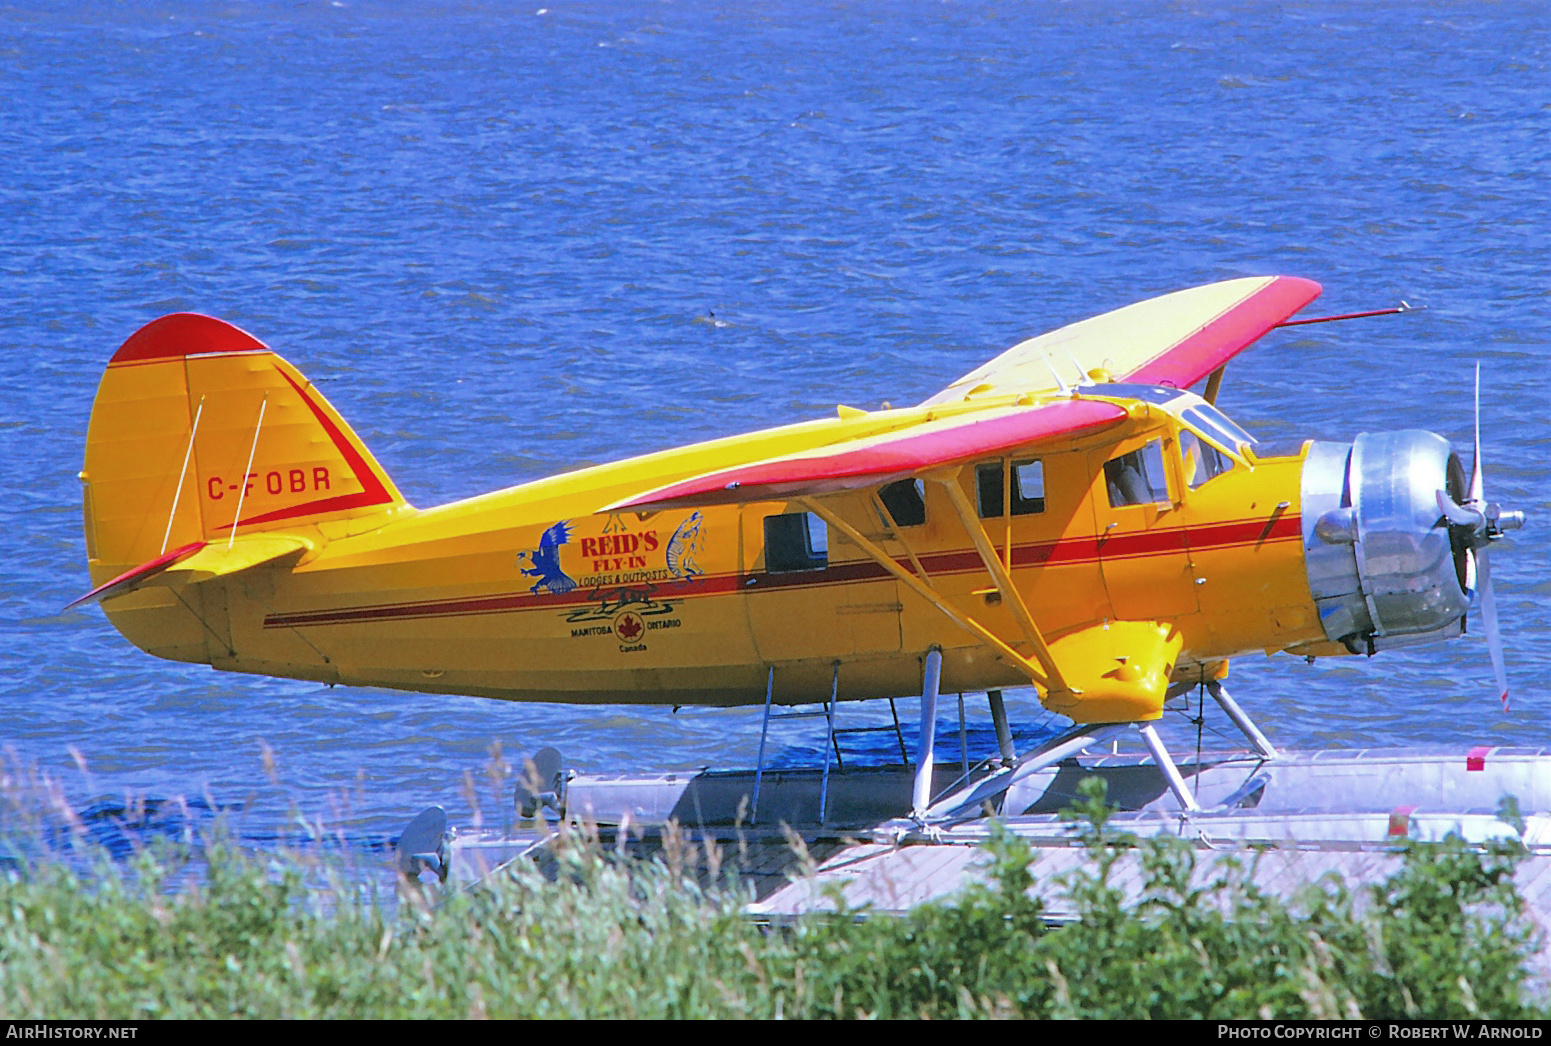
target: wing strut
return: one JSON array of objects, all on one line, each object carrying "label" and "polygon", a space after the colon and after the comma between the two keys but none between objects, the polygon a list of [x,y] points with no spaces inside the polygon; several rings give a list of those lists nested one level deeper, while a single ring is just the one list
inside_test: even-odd
[{"label": "wing strut", "polygon": [[[885,536],[895,541],[903,547],[918,577],[927,585],[931,586],[931,580],[914,548],[901,536],[897,527],[890,524]],[[880,519],[887,521],[892,519],[875,490],[869,498]]]},{"label": "wing strut", "polygon": [[1209,377],[1203,397],[1207,402],[1215,405],[1220,390],[1226,367],[1225,363],[1213,371]]},{"label": "wing strut", "polygon": [[[948,603],[931,587],[816,498],[802,497],[795,500],[807,510],[820,517],[828,525],[839,531],[882,567],[959,626],[992,648],[1004,658],[1023,671],[1034,684],[1048,691],[1054,684],[1041,665],[1029,660],[981,624]],[[1054,683],[1057,689],[1065,688],[1059,683]]]},{"label": "wing strut", "polygon": [[[959,482],[961,468],[929,477],[944,489],[953,505],[983,564],[1004,601],[1009,607],[1055,690],[1065,691],[1069,689],[1026,605],[985,531]],[[1011,485],[1005,483],[1004,491]]]}]

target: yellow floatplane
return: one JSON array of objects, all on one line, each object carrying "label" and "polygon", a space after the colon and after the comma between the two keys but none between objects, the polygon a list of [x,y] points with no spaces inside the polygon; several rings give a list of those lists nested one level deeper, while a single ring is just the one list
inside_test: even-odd
[{"label": "yellow floatplane", "polygon": [[[834,416],[592,467],[427,510],[410,505],[343,419],[296,369],[247,332],[202,314],[166,315],[133,334],[111,358],[93,406],[83,472],[86,542],[95,598],[124,637],[157,657],[288,678],[533,701],[775,705],[892,696],[949,690],[990,690],[1001,729],[999,688],[1034,685],[1043,704],[1079,725],[1041,764],[1135,723],[1161,762],[1168,759],[1152,728],[1172,687],[1206,685],[1259,748],[1272,749],[1221,687],[1230,657],[1254,651],[1345,656],[1458,635],[1478,587],[1506,702],[1485,558],[1486,543],[1523,520],[1484,501],[1478,444],[1472,477],[1444,438],[1420,431],[1359,434],[1352,442],[1257,442],[1214,406],[1228,361],[1319,295],[1308,279],[1269,277],[1232,280],[1158,297],[1024,341],[915,407],[869,411],[840,406]],[[961,794],[953,810],[984,798]]]}]

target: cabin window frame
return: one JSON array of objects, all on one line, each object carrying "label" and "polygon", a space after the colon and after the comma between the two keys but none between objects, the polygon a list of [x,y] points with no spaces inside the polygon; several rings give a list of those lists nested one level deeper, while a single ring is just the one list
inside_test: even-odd
[{"label": "cabin window frame", "polygon": [[[974,474],[974,487],[977,513],[981,519],[996,519],[1044,514],[1047,510],[1048,498],[1043,458],[1002,458],[997,461],[976,464]],[[1024,493],[1025,470],[1034,470],[1030,475],[1037,477],[1039,492],[1038,497],[1029,497]],[[988,479],[995,483],[994,490],[988,486]]]},{"label": "cabin window frame", "polygon": [[[1181,477],[1185,487],[1193,492],[1215,479],[1232,471],[1237,466],[1235,460],[1212,440],[1188,426],[1181,426],[1176,440],[1180,455]],[[1195,443],[1195,450],[1198,454],[1196,461],[1196,469],[1192,468],[1191,454],[1193,449],[1186,442]],[[1197,480],[1194,473],[1198,470],[1206,474]]]},{"label": "cabin window frame", "polygon": [[[878,500],[885,514],[884,525],[900,528],[906,528],[926,525],[927,513],[924,481],[918,478],[908,478],[884,485],[878,489]],[[909,500],[906,490],[915,496]],[[908,508],[908,512],[899,511]]]},{"label": "cabin window frame", "polygon": [[[1103,468],[1104,485],[1110,509],[1123,509],[1151,505],[1161,510],[1174,507],[1176,501],[1171,486],[1168,463],[1169,456],[1163,436],[1155,436],[1141,445],[1105,460]],[[1138,496],[1134,483],[1123,474],[1121,462],[1134,457],[1141,468],[1133,470],[1146,487],[1146,496]],[[1150,474],[1149,466],[1156,466],[1156,477]],[[1126,499],[1117,501],[1117,495]]]},{"label": "cabin window frame", "polygon": [[794,573],[821,570],[828,568],[828,525],[818,516],[809,512],[773,513],[763,517],[765,569],[767,573]]}]

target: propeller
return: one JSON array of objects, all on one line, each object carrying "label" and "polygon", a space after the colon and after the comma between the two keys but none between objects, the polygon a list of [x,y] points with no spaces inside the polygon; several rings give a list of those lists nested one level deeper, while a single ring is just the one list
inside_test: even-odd
[{"label": "propeller", "polygon": [[1504,510],[1485,499],[1480,428],[1480,366],[1477,362],[1475,377],[1473,462],[1464,504],[1456,502],[1447,490],[1437,490],[1437,503],[1449,525],[1452,541],[1465,550],[1464,571],[1464,588],[1473,600],[1479,594],[1482,618],[1490,657],[1503,711],[1509,710],[1509,694],[1501,635],[1491,579],[1489,546],[1507,530],[1516,529],[1524,524],[1524,513]]}]

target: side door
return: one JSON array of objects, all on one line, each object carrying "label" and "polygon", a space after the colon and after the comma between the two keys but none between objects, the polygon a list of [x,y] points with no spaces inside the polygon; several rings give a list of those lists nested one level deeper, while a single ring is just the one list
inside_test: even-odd
[{"label": "side door", "polygon": [[1115,617],[1121,620],[1172,620],[1198,612],[1197,576],[1191,557],[1182,506],[1185,489],[1180,476],[1177,444],[1172,434],[1156,431],[1090,453],[1091,495],[1097,529],[1097,549],[1104,582]]},{"label": "side door", "polygon": [[[890,574],[818,517],[795,505],[757,504],[744,508],[744,590],[750,626],[758,656],[767,663],[817,659],[831,659],[899,651],[901,604],[898,584]],[[879,532],[880,523],[866,514],[875,511],[867,498],[847,496],[840,514],[866,536]]]},{"label": "side door", "polygon": [[1088,483],[1086,454],[1065,452],[1026,456],[1018,454],[974,465],[972,498],[982,525],[1003,560],[1037,625],[1047,634],[1100,618],[1107,603],[1099,564],[1089,552],[1093,547],[1093,519],[1086,502]]}]

